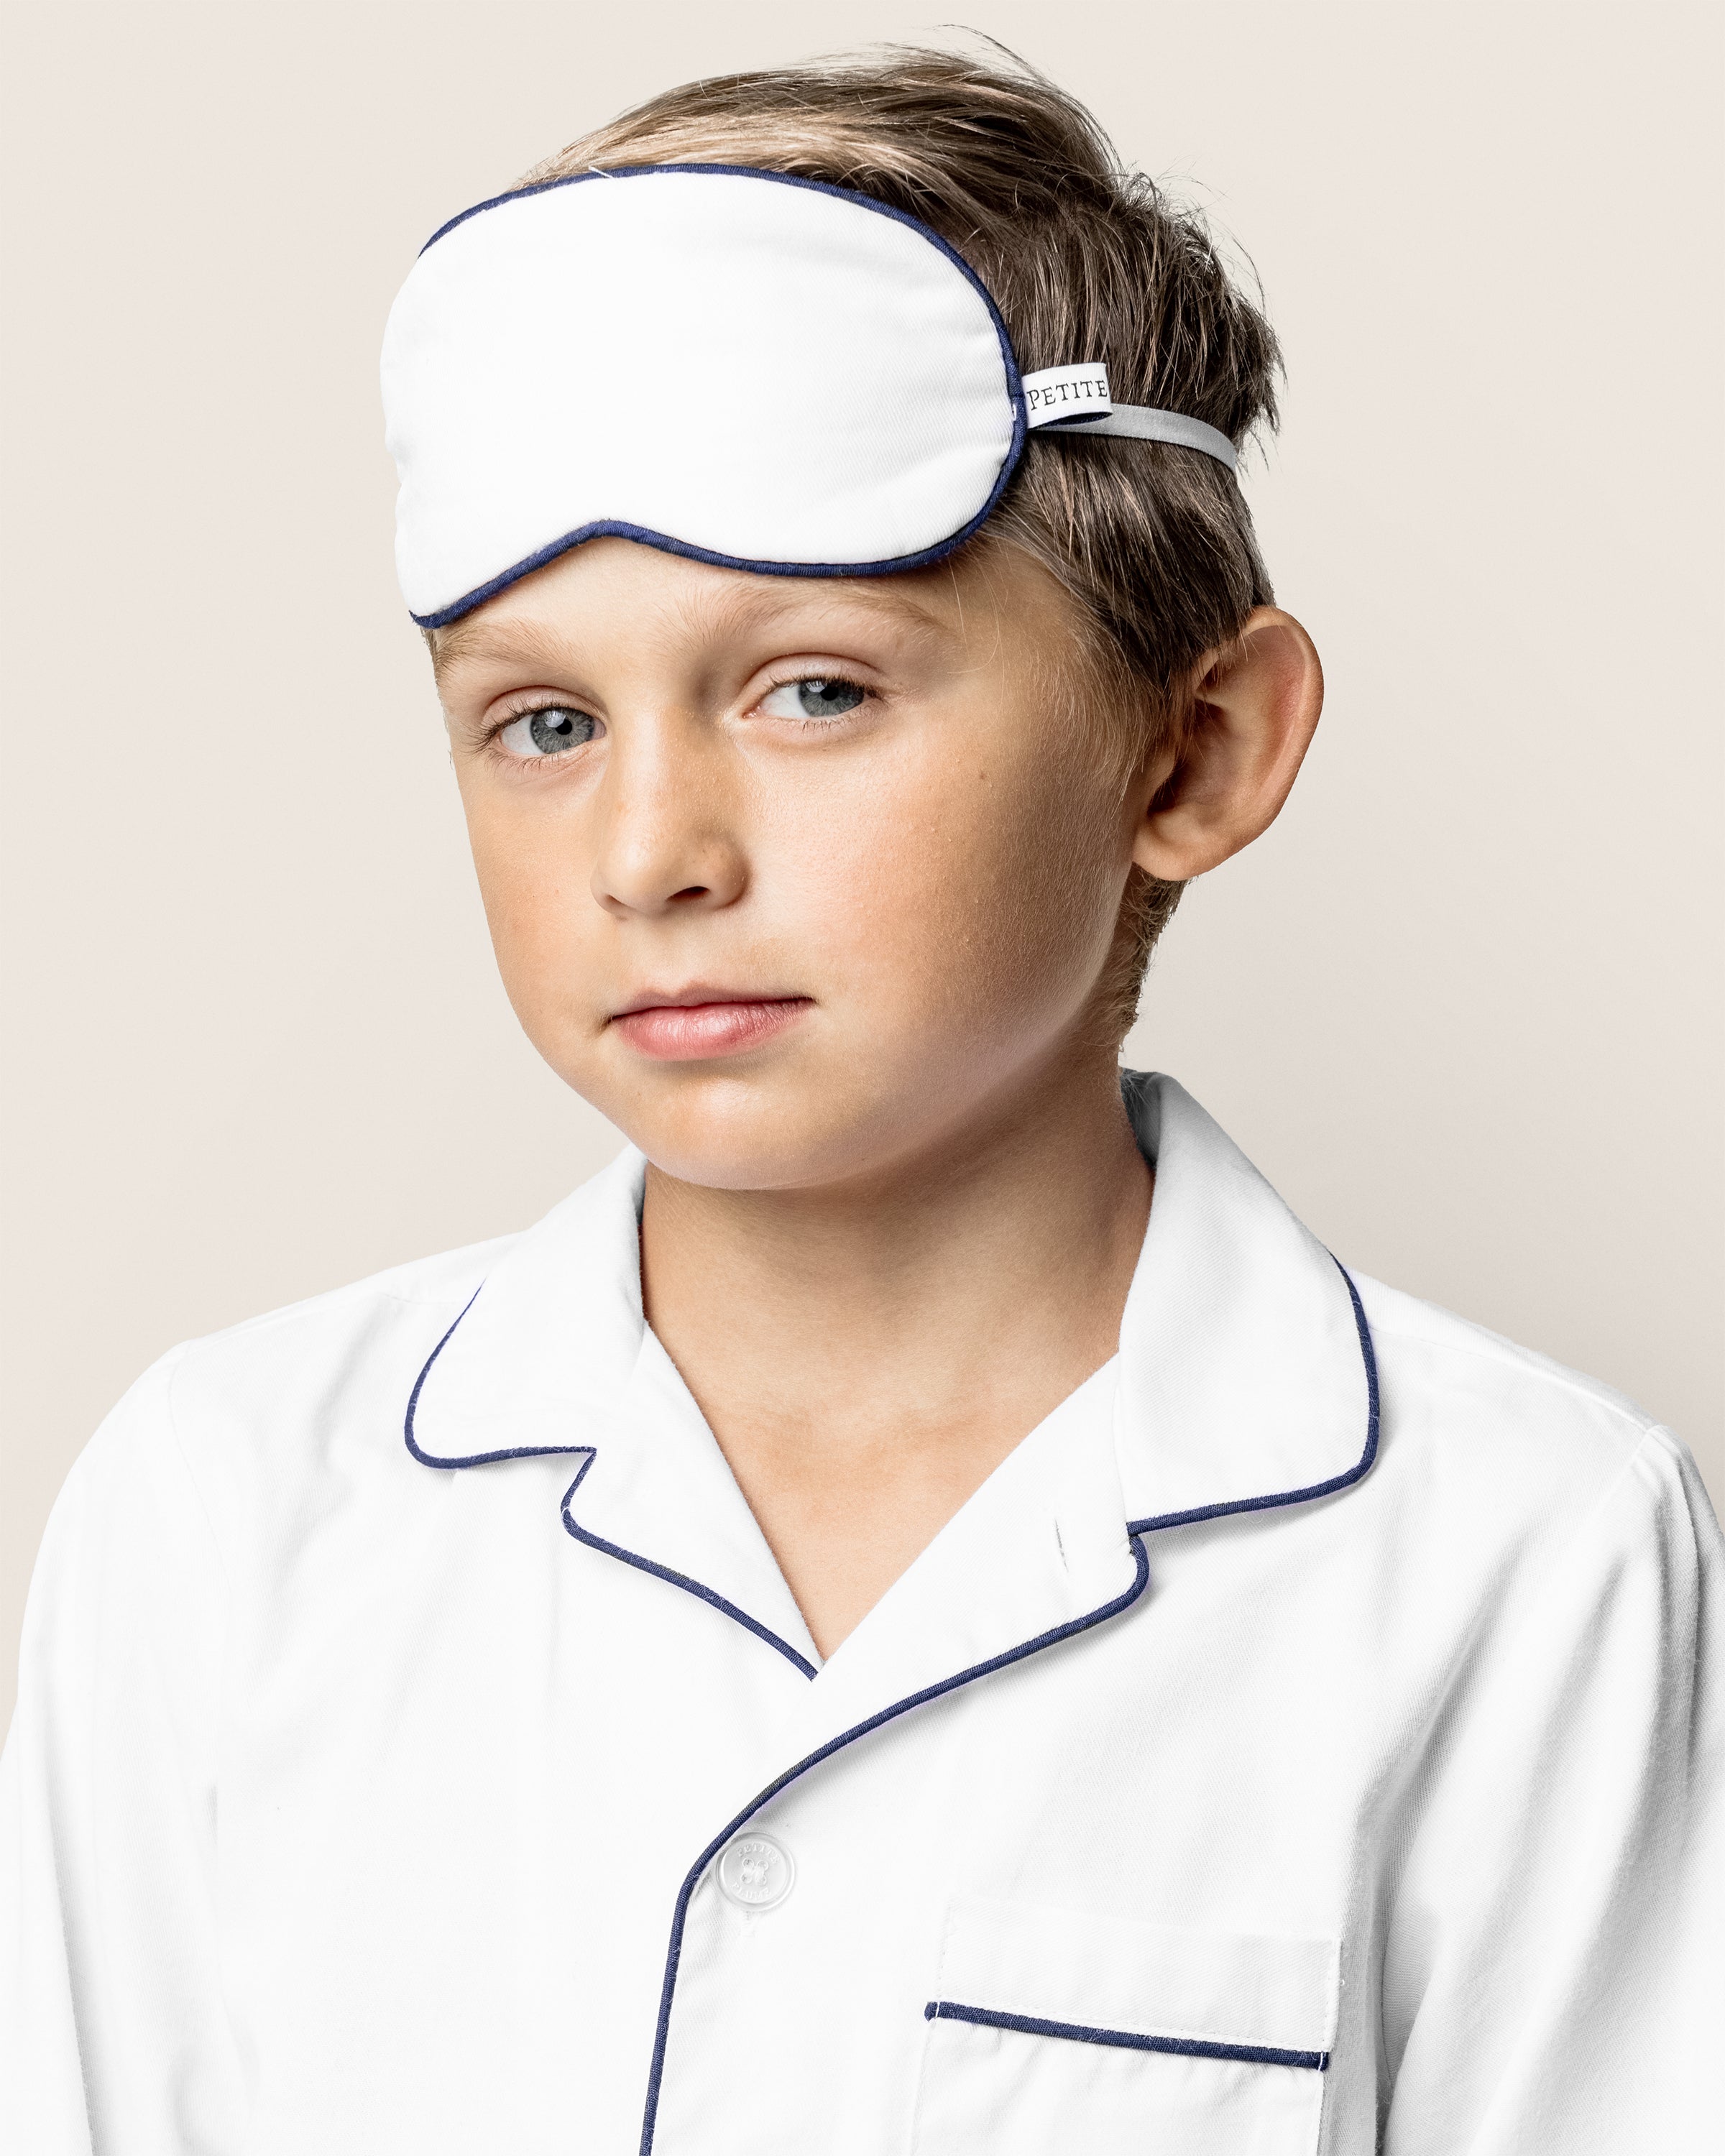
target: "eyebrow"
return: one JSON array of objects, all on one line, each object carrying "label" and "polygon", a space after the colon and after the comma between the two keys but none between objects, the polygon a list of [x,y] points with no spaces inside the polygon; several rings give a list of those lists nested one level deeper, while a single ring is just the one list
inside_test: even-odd
[{"label": "eyebrow", "polygon": [[450,667],[475,661],[517,662],[525,660],[540,660],[550,667],[566,654],[556,632],[530,619],[516,620],[506,625],[487,617],[481,610],[427,634],[435,675],[440,675]]}]

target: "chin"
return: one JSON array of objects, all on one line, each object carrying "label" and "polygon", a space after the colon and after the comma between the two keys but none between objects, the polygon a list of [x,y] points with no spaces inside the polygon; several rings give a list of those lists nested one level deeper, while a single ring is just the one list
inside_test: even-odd
[{"label": "chin", "polygon": [[829,1118],[811,1128],[814,1118],[777,1115],[763,1104],[761,1111],[710,1117],[696,1113],[641,1119],[644,1127],[626,1133],[661,1173],[695,1186],[727,1190],[789,1190],[830,1185],[865,1171],[873,1163],[855,1132],[834,1128]]},{"label": "chin", "polygon": [[759,1058],[738,1058],[728,1063],[633,1063],[633,1068],[569,1074],[571,1083],[665,1174],[698,1186],[735,1189],[784,1187],[804,1181],[811,1159],[824,1149],[806,1127],[811,1120],[809,1083],[758,1067]]},{"label": "chin", "polygon": [[664,1064],[622,1075],[608,1073],[603,1086],[571,1081],[665,1174],[691,1184],[718,1189],[791,1189],[828,1185],[867,1175],[903,1149],[906,1130],[917,1122],[915,1102],[859,1084],[854,1066],[844,1075],[809,1070],[805,1059],[779,1055],[718,1063]]}]

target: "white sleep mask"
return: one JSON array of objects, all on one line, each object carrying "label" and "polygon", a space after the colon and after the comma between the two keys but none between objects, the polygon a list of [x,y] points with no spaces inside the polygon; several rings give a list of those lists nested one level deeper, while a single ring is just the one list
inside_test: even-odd
[{"label": "white sleep mask", "polygon": [[1021,378],[999,311],[976,275],[941,237],[913,218],[860,193],[757,168],[687,163],[578,175],[483,203],[444,225],[418,257],[389,315],[381,362],[388,444],[400,472],[396,562],[408,608],[421,627],[443,626],[588,537],[614,534],[726,567],[788,576],[860,575],[912,568],[939,559],[968,539],[999,501],[1030,433],[1044,427],[1174,441],[1235,465],[1234,444],[1219,431],[1186,417],[1111,404],[1103,368],[1070,365]]}]

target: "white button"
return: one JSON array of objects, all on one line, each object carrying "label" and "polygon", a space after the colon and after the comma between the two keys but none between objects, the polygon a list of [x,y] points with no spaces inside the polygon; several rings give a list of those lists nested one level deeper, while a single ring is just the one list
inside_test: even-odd
[{"label": "white button", "polygon": [[773,1838],[759,1834],[746,1834],[732,1841],[721,1854],[716,1867],[720,1886],[728,1898],[743,1908],[757,1911],[775,1907],[788,1897],[794,1882],[795,1867],[789,1852]]}]

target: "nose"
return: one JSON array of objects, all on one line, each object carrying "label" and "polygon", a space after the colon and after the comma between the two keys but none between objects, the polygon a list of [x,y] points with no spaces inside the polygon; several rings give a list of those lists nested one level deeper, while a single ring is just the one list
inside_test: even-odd
[{"label": "nose", "polygon": [[650,721],[615,729],[619,745],[608,762],[598,802],[599,829],[591,886],[597,902],[613,916],[660,916],[678,911],[716,909],[735,902],[747,886],[746,860],[732,813],[731,794],[716,757],[696,732]]}]

